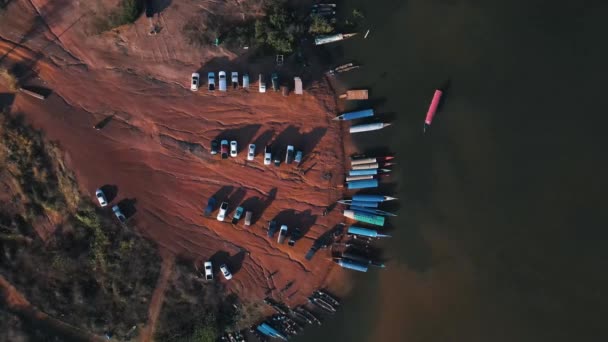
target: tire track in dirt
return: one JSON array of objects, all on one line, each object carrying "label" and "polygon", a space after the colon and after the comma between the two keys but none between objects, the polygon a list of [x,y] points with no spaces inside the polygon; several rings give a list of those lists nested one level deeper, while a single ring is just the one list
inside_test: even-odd
[{"label": "tire track in dirt", "polygon": [[154,334],[156,326],[165,297],[165,293],[172,275],[175,261],[172,254],[165,252],[163,253],[163,261],[161,265],[161,271],[157,285],[153,293],[148,311],[148,320],[141,332],[139,336],[139,341],[144,342],[153,341]]}]

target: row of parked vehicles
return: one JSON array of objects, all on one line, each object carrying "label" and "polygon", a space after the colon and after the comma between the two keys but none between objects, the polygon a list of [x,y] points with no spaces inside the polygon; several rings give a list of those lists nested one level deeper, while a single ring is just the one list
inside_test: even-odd
[{"label": "row of parked vehicles", "polygon": [[[105,207],[109,204],[108,203],[107,199],[104,193],[101,189],[97,189],[95,193],[97,199],[101,207]],[[124,224],[126,221],[126,217],[122,212],[119,206],[115,204],[112,208],[112,210],[114,214],[120,222]]]},{"label": "row of parked vehicles", "polygon": [[[218,142],[218,140],[212,140],[210,153],[213,155],[221,154],[221,159],[228,159],[228,156],[233,157],[237,157],[238,153],[238,145],[237,141],[233,140],[229,142],[228,140],[222,140]],[[269,165],[274,161],[275,166],[279,166],[282,160],[283,150],[278,150],[275,154],[273,159],[272,150],[270,145],[266,145],[264,151],[264,165]],[[303,155],[302,151],[295,151],[294,145],[288,145],[286,150],[284,159],[285,163],[290,164],[294,162],[298,164],[301,163]],[[247,160],[252,162],[255,158],[256,152],[256,144],[248,144]]]},{"label": "row of parked vehicles", "polygon": [[[218,90],[226,92],[228,87],[227,80],[227,73],[221,70],[218,74],[219,79],[218,82]],[[200,73],[192,73],[191,77],[190,88],[193,91],[197,91],[201,84]],[[208,81],[207,82],[209,91],[214,91],[216,88],[216,80],[214,72],[209,72],[207,76]],[[259,93],[266,93],[266,82],[263,74],[259,74],[258,83]],[[239,76],[238,72],[231,72],[231,85],[233,89],[237,89],[239,86]],[[275,91],[279,91],[279,78],[277,73],[272,73],[271,78],[272,89]],[[249,74],[243,74],[241,86],[245,89],[249,89],[250,85]]]},{"label": "row of parked vehicles", "polygon": [[[213,265],[211,261],[208,261],[204,262],[204,275],[206,280],[213,280],[214,276]],[[220,264],[220,270],[225,279],[228,280],[232,279],[232,274],[228,268],[226,264],[222,264],[221,266]]]}]

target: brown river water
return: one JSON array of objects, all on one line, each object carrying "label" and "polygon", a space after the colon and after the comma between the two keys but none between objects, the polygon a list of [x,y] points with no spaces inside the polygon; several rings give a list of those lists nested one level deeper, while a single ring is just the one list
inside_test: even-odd
[{"label": "brown river water", "polygon": [[[340,88],[370,87],[374,108],[395,123],[381,131],[360,134],[356,139],[362,150],[388,148],[399,156],[392,176],[384,188],[399,197],[398,218],[390,220],[393,238],[379,244],[385,251],[388,268],[355,275],[355,289],[337,314],[293,341],[606,341],[608,334],[604,320],[608,313],[608,277],[604,266],[608,257],[608,226],[606,133],[608,98],[606,88],[608,49],[605,39],[608,3],[602,1],[392,0],[365,1],[355,0],[339,4],[342,13],[361,8],[367,17],[361,31],[372,29],[367,39],[358,37],[326,47],[337,65],[353,60],[363,64],[363,68],[337,78]],[[422,135],[424,117],[435,89],[450,82],[430,132]]]}]

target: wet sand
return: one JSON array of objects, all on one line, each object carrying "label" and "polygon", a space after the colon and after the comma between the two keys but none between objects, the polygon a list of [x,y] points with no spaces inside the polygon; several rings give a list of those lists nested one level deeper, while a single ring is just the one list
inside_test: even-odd
[{"label": "wet sand", "polygon": [[[128,218],[128,225],[158,243],[162,253],[194,259],[198,263],[211,258],[216,263],[228,262],[235,278],[225,284],[229,292],[237,293],[244,302],[259,301],[269,293],[291,305],[302,304],[313,290],[325,286],[341,292],[343,286],[333,288],[332,284],[342,283],[347,274],[331,262],[326,251],[319,251],[312,261],[304,261],[304,255],[316,238],[342,220],[342,216],[337,209],[322,217],[323,210],[341,196],[344,156],[342,124],[331,120],[335,112],[335,102],[329,85],[322,80],[309,84],[304,95],[283,97],[279,92],[258,93],[255,82],[249,91],[239,90],[210,93],[204,88],[194,93],[188,89],[189,74],[198,66],[184,64],[185,58],[180,61],[159,61],[143,55],[127,69],[134,56],[116,54],[91,40],[83,41],[80,31],[67,28],[82,8],[63,7],[59,17],[57,4],[35,2],[52,32],[38,26],[36,35],[19,46],[12,43],[20,27],[33,13],[26,2],[18,1],[15,6],[23,7],[23,13],[2,24],[0,47],[4,65],[13,66],[23,74],[26,84],[52,90],[45,102],[18,93],[12,106],[13,113],[20,113],[51,140],[59,143],[84,192],[92,195],[100,185],[112,190],[111,204],[120,203]],[[264,144],[282,147],[291,144],[304,153],[302,165],[263,166],[262,161]],[[305,236],[293,247],[278,244],[266,236],[267,221],[275,218],[282,224],[301,229]],[[239,157],[222,160],[208,153],[211,139],[238,140]],[[208,199],[212,195],[230,203],[226,222],[216,221],[217,210],[208,218],[201,216]],[[243,229],[243,219],[235,226],[229,222],[238,204],[254,212],[252,227]],[[257,148],[255,161],[246,161],[246,146],[254,142]],[[130,36],[128,31],[122,36],[136,40],[128,45],[136,47],[149,37]],[[102,130],[96,131],[93,126],[108,116],[114,116]],[[192,48],[182,45],[174,49],[177,54]],[[280,291],[289,281],[294,284],[287,292]],[[139,22],[131,30],[147,24]],[[235,65],[241,71],[247,66]]]}]

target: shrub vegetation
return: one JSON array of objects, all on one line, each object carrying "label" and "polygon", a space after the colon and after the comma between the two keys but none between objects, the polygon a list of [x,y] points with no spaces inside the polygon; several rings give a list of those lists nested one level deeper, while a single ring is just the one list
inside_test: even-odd
[{"label": "shrub vegetation", "polygon": [[[116,224],[114,219],[80,196],[74,175],[63,164],[61,154],[57,146],[44,141],[41,134],[25,124],[19,119],[4,113],[0,117],[0,164],[5,166],[0,172],[0,180],[12,186],[13,198],[9,201],[0,201],[0,273],[27,297],[30,302],[45,312],[77,327],[83,328],[97,334],[111,332],[114,336],[124,338],[129,334],[132,326],[146,322],[148,305],[159,274],[161,260],[154,245],[137,235]],[[54,232],[43,238],[36,229]]]},{"label": "shrub vegetation", "polygon": [[104,17],[97,17],[94,24],[95,24],[96,29],[99,33],[107,31],[123,25],[134,23],[140,16],[143,10],[143,0],[121,0],[117,7],[109,11]]}]

